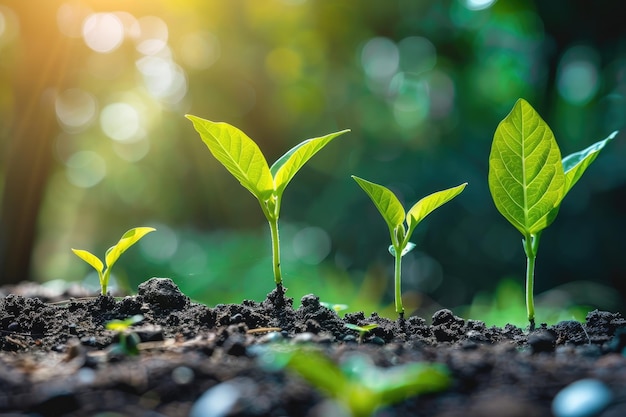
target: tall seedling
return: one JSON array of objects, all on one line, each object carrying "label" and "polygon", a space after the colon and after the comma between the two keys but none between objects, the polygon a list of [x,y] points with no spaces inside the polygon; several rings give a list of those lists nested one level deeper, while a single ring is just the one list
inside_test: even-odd
[{"label": "tall seedling", "polygon": [[589,165],[594,161],[600,151],[618,132],[613,132],[610,136],[581,151],[561,159],[561,153],[551,129],[527,101],[519,98],[512,110],[499,124],[494,135],[489,161],[488,183],[495,204],[500,213],[524,236],[522,242],[527,258],[526,283],[526,301],[529,324],[532,331],[535,326],[535,316],[533,294],[535,261],[542,231],[553,222],[557,215],[563,198],[580,178]]},{"label": "tall seedling", "polygon": [[389,252],[395,257],[394,272],[395,302],[395,309],[402,320],[404,313],[404,309],[401,296],[401,258],[416,246],[409,240],[416,227],[426,216],[439,207],[452,199],[462,192],[467,183],[462,184],[458,186],[434,193],[423,198],[413,205],[406,214],[403,206],[393,192],[384,186],[365,180],[355,176],[351,176],[370,198],[386,222],[389,229],[392,244],[389,247]]},{"label": "tall seedling", "polygon": [[196,131],[214,156],[241,184],[256,197],[260,204],[262,210],[269,223],[271,233],[274,280],[278,289],[282,291],[282,277],[280,259],[280,251],[278,222],[283,192],[290,181],[302,166],[314,155],[336,137],[349,131],[344,130],[316,138],[305,140],[288,151],[270,167],[257,144],[238,128],[223,122],[214,122],[191,115],[185,115],[193,124]]}]

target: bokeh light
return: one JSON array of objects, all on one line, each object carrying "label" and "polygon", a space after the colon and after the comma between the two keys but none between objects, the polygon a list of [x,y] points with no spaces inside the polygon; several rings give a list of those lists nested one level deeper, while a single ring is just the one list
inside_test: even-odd
[{"label": "bokeh light", "polygon": [[84,40],[88,47],[97,52],[102,53],[110,53],[119,47],[124,39],[124,27],[119,17],[112,13],[95,13],[88,16],[83,23],[82,32]]},{"label": "bokeh light", "polygon": [[106,163],[103,158],[96,153],[91,151],[78,151],[69,157],[66,163],[67,168],[66,173],[68,180],[74,185],[81,188],[89,188],[94,186],[104,179],[106,172]]}]

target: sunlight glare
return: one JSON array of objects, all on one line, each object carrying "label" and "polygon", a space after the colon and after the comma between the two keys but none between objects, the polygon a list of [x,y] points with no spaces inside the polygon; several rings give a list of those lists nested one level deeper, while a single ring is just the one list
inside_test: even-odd
[{"label": "sunlight glare", "polygon": [[81,89],[75,88],[71,88],[58,95],[55,101],[55,107],[57,118],[64,130],[68,132],[76,132],[88,127],[95,117],[97,106],[95,97],[91,94]]},{"label": "sunlight glare", "polygon": [[155,56],[145,56],[137,61],[136,65],[143,78],[145,86],[150,94],[157,99],[163,99],[173,104],[178,102],[183,99],[187,92],[187,79],[184,70],[174,62],[170,60]]},{"label": "sunlight glare", "polygon": [[74,1],[61,4],[58,9],[56,15],[57,25],[61,33],[70,38],[80,38],[83,34],[83,24],[92,12],[89,8],[78,1]]},{"label": "sunlight glare", "polygon": [[161,18],[154,16],[145,16],[138,19],[130,28],[130,35],[135,41],[137,51],[145,55],[154,55],[158,53],[167,46],[168,38],[168,26]]},{"label": "sunlight glare", "polygon": [[141,138],[141,129],[139,113],[135,107],[127,103],[121,102],[109,104],[102,109],[100,116],[100,125],[104,133],[110,138],[119,142],[133,142]]},{"label": "sunlight glare", "polygon": [[84,40],[88,47],[97,52],[102,53],[110,53],[120,46],[124,38],[124,27],[119,17],[112,13],[95,13],[88,16],[84,21],[82,30]]}]

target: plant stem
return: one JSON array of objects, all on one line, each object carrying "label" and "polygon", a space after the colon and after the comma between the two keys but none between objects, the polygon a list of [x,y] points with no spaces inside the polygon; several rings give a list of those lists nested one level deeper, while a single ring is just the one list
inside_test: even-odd
[{"label": "plant stem", "polygon": [[401,319],[403,318],[404,314],[404,310],[402,302],[401,283],[401,264],[402,258],[401,251],[396,248],[394,256],[395,260],[395,274],[394,278],[395,294],[395,307],[396,311]]},{"label": "plant stem", "polygon": [[100,274],[101,295],[106,296],[107,294],[108,288],[108,284],[110,277],[110,270],[108,267],[103,274]]},{"label": "plant stem", "polygon": [[280,248],[279,241],[278,218],[268,218],[271,233],[272,251],[273,264],[274,280],[278,288],[282,283],[282,277],[280,265]]},{"label": "plant stem", "polygon": [[532,332],[535,328],[535,321],[534,298],[533,294],[534,290],[534,274],[536,255],[536,251],[537,245],[533,236],[529,234],[523,241],[527,258],[526,281],[526,299],[527,313],[530,329]]}]

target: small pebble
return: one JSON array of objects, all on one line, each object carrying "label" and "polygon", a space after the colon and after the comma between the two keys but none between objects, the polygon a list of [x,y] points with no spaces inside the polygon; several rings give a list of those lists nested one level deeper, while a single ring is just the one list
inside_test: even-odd
[{"label": "small pebble", "polygon": [[181,385],[185,385],[191,383],[194,379],[194,371],[190,368],[186,366],[179,366],[173,369],[171,374],[173,381],[177,384]]},{"label": "small pebble", "polygon": [[258,338],[257,342],[262,344],[265,343],[272,343],[281,341],[285,338],[284,337],[281,332],[270,332],[264,335],[263,335]]},{"label": "small pebble", "polygon": [[218,417],[227,416],[241,395],[240,391],[236,385],[230,382],[223,382],[206,391],[194,404],[191,409],[189,415],[191,417]]},{"label": "small pebble", "polygon": [[292,343],[296,344],[301,343],[306,343],[313,342],[315,338],[315,334],[308,332],[304,332],[295,335],[292,340]]},{"label": "small pebble", "polygon": [[610,389],[601,381],[594,379],[582,379],[571,384],[562,389],[555,397],[552,403],[552,410],[555,417],[593,417],[597,415],[609,405],[613,399],[613,395]]}]

